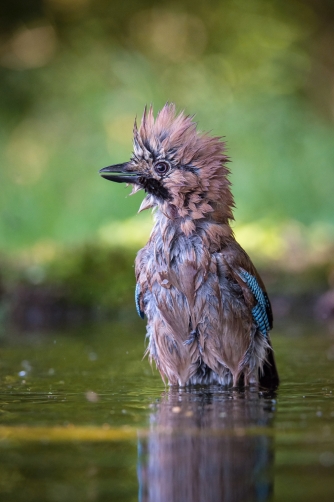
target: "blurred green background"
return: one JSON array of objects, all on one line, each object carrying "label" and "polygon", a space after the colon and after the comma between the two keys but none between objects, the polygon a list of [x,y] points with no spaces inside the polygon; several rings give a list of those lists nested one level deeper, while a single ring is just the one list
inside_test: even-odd
[{"label": "blurred green background", "polygon": [[124,302],[124,295],[114,293],[133,279],[132,263],[136,250],[146,239],[151,226],[151,215],[135,215],[143,194],[128,198],[129,189],[102,180],[97,173],[100,168],[129,158],[132,146],[132,128],[135,115],[140,117],[145,104],[152,102],[156,111],[167,101],[174,101],[178,108],[195,115],[200,128],[226,137],[231,163],[233,189],[237,205],[235,231],[242,245],[262,266],[281,270],[302,272],[313,267],[323,266],[322,281],[333,284],[334,200],[334,3],[329,0],[280,1],[262,0],[173,1],[47,0],[2,0],[0,10],[0,167],[1,171],[0,232],[2,289],[7,296],[17,285],[56,285],[75,296],[75,301],[87,305],[95,301]]}]

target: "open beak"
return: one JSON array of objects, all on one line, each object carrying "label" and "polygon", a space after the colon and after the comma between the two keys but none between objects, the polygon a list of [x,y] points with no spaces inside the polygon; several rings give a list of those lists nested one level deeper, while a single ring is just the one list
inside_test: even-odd
[{"label": "open beak", "polygon": [[99,172],[102,177],[108,180],[120,183],[124,182],[127,183],[139,183],[139,178],[141,177],[140,173],[135,172],[129,170],[129,163],[122,163],[124,164],[119,164],[102,168]]}]

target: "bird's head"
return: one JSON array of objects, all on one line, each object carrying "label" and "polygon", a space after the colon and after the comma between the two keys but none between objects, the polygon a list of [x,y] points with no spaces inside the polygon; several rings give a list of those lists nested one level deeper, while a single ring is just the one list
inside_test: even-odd
[{"label": "bird's head", "polygon": [[232,209],[234,205],[228,178],[229,171],[226,165],[228,158],[224,152],[225,146],[220,137],[212,137],[207,134],[197,131],[193,117],[187,116],[182,112],[177,115],[174,104],[166,104],[154,120],[153,107],[145,110],[138,130],[136,120],[134,125],[133,154],[129,162],[106,167],[100,170],[101,176],[111,181],[133,184],[132,194],[143,188],[147,194],[138,211],[157,206],[168,218],[179,219],[182,230],[189,235],[195,228],[195,220],[209,218],[226,223],[233,218]]}]

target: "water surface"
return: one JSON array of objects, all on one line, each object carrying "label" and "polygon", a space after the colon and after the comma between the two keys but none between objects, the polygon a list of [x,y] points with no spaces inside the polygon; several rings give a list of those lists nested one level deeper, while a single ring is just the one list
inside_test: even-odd
[{"label": "water surface", "polygon": [[200,502],[237,501],[334,501],[334,339],[322,328],[296,325],[274,330],[273,341],[282,382],[277,393],[260,393],[254,390],[235,391],[209,387],[181,390],[165,388],[159,376],[142,357],[144,349],[144,324],[130,321],[88,327],[82,329],[48,333],[6,333],[1,340],[0,367],[0,501],[83,502],[87,501]]}]

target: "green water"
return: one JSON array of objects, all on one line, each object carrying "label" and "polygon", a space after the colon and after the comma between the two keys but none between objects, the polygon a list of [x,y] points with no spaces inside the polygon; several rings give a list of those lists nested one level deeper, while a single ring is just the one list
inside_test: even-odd
[{"label": "green water", "polygon": [[182,391],[165,389],[159,376],[142,357],[144,349],[144,323],[130,321],[86,327],[79,330],[45,333],[6,333],[1,340],[0,369],[0,501],[26,501],[74,502],[97,501],[203,502],[234,501],[334,501],[334,339],[322,328],[292,326],[274,331],[273,340],[282,382],[277,394],[260,394],[254,391],[225,391],[215,387]]}]

